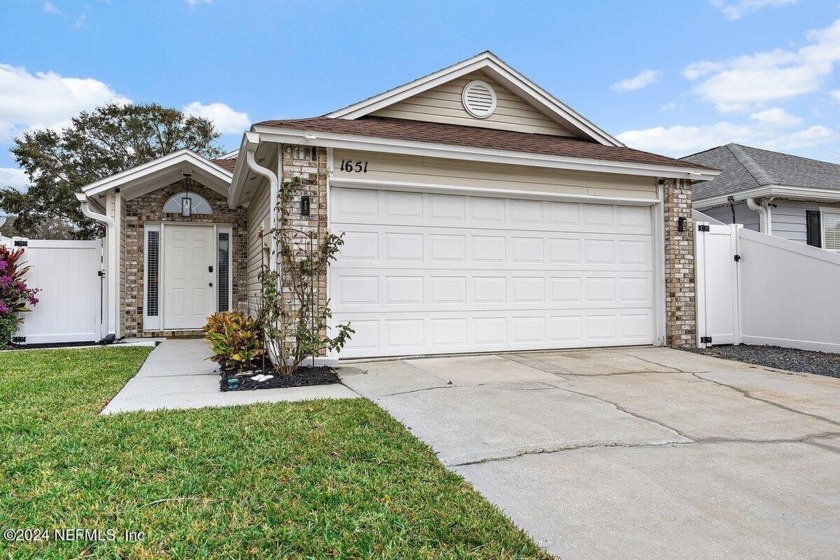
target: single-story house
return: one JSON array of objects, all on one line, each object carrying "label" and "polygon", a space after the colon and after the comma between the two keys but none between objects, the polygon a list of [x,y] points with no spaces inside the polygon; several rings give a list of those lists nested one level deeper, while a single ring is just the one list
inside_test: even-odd
[{"label": "single-story house", "polygon": [[739,223],[746,228],[833,251],[840,251],[840,165],[731,143],[685,157],[681,160],[720,169],[720,175],[712,180],[695,184],[693,191],[693,203],[695,209],[725,224]]},{"label": "single-story house", "polygon": [[321,117],[257,122],[244,135],[238,152],[211,162],[185,150],[86,186],[78,196],[86,214],[107,224],[108,329],[119,337],[195,334],[210,313],[231,308],[253,313],[259,299],[259,271],[270,262],[271,244],[263,234],[275,224],[278,186],[297,175],[308,190],[307,205],[295,202],[296,226],[323,236],[328,231],[344,234],[345,243],[327,278],[319,279],[320,299],[330,303],[336,323],[350,322],[356,331],[341,357],[358,357],[653,344],[691,347],[696,342],[691,182],[713,178],[717,172],[706,166],[630,149],[492,54],[487,52]]}]

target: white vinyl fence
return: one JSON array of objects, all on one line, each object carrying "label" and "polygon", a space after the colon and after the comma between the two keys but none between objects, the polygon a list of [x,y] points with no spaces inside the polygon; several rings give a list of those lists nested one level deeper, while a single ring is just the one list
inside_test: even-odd
[{"label": "white vinyl fence", "polygon": [[745,229],[737,226],[721,226],[698,224],[697,236],[698,322],[698,341],[702,346],[729,343],[766,344],[813,350],[840,352],[840,254]]},{"label": "white vinyl fence", "polygon": [[85,241],[31,240],[0,238],[0,243],[13,248],[23,246],[25,252],[23,257],[24,263],[33,267],[25,277],[27,285],[41,290],[37,295],[39,302],[31,312],[23,314],[24,323],[15,335],[21,343],[32,344],[96,341],[101,338],[101,280],[102,240]]}]

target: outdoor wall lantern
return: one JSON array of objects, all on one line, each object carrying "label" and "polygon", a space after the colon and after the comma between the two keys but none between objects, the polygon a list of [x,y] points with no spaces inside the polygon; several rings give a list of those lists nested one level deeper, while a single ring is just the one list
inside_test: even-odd
[{"label": "outdoor wall lantern", "polygon": [[678,217],[678,232],[682,232],[686,231],[686,225],[687,219],[684,217]]},{"label": "outdoor wall lantern", "polygon": [[182,197],[181,204],[181,213],[182,217],[190,217],[192,209],[192,200],[189,194],[189,188],[191,173],[184,173],[185,183],[185,196]]},{"label": "outdoor wall lantern", "polygon": [[301,216],[310,216],[310,198],[307,194],[301,197]]}]

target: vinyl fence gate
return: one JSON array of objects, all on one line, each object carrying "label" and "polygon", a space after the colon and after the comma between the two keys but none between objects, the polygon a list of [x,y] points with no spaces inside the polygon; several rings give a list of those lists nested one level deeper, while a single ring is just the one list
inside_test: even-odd
[{"label": "vinyl fence gate", "polygon": [[12,249],[24,248],[23,262],[33,267],[25,277],[28,286],[42,290],[37,295],[39,302],[30,312],[22,314],[24,321],[15,336],[15,342],[26,344],[93,342],[102,339],[102,308],[103,286],[102,269],[103,247],[102,240],[85,241],[67,240],[30,240],[18,238],[0,238],[0,243]]},{"label": "vinyl fence gate", "polygon": [[703,347],[711,345],[734,344],[774,345],[809,350],[840,352],[840,254],[747,229],[739,225],[720,225],[698,222],[695,236],[696,260],[698,346]]}]

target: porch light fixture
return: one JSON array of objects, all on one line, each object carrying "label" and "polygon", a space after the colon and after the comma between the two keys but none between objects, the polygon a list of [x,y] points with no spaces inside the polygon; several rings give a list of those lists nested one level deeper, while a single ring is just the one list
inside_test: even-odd
[{"label": "porch light fixture", "polygon": [[185,196],[182,197],[181,202],[181,217],[190,217],[192,210],[192,200],[189,194],[189,186],[191,175],[190,173],[184,173],[185,183]]}]

